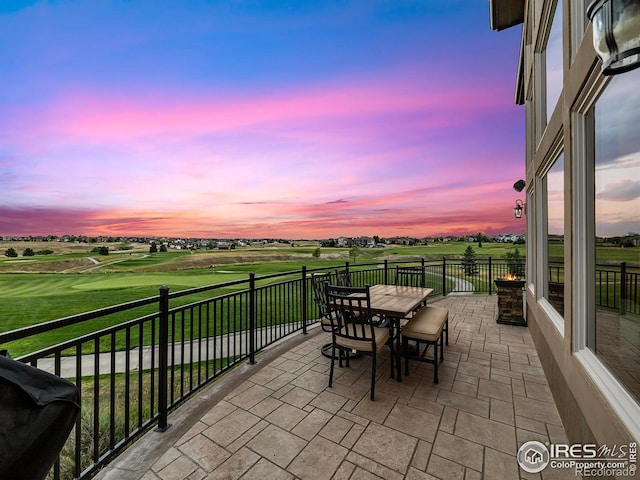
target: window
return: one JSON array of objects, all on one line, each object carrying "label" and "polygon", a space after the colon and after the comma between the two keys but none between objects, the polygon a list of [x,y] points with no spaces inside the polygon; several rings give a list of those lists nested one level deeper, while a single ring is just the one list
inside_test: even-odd
[{"label": "window", "polygon": [[[558,0],[555,9],[550,9],[548,13],[548,38],[541,40],[542,46],[537,45],[534,55],[534,62],[535,118],[535,131],[536,143],[539,143],[548,124],[561,94],[563,86],[563,45],[562,22],[562,0]],[[553,7],[553,2],[544,3]]]},{"label": "window", "polygon": [[593,204],[593,240],[591,250],[593,270],[589,310],[593,312],[587,326],[586,345],[620,382],[636,402],[640,402],[640,137],[637,132],[640,120],[640,69],[614,78],[597,101],[588,118],[593,118],[593,128],[595,139],[593,150],[593,169],[594,181]]},{"label": "window", "polygon": [[565,234],[564,225],[564,165],[563,138],[558,137],[547,161],[537,176],[536,187],[537,206],[539,210],[536,214],[536,222],[540,227],[536,234],[537,245],[536,280],[536,296],[538,301],[560,333],[564,336],[564,238]]},{"label": "window", "polygon": [[558,0],[553,18],[545,52],[546,92],[546,119],[548,124],[561,93],[563,84],[563,49],[562,26],[562,0]]},{"label": "window", "polygon": [[546,182],[547,242],[547,254],[546,258],[547,264],[547,275],[545,289],[545,297],[554,309],[564,318],[564,154],[560,153],[547,173],[545,178]]}]

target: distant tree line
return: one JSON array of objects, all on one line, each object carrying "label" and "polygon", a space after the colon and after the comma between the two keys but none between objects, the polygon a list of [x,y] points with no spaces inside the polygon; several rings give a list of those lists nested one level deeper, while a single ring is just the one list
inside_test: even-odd
[{"label": "distant tree line", "polygon": [[162,243],[159,248],[157,244],[155,241],[152,241],[150,247],[150,253],[165,252],[167,252],[167,246],[163,243]]}]

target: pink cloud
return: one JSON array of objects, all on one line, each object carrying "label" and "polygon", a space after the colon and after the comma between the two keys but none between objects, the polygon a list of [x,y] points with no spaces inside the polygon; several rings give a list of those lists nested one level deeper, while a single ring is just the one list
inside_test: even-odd
[{"label": "pink cloud", "polygon": [[[0,228],[0,233],[57,233],[64,227],[64,233],[229,236],[257,237],[268,235],[296,238],[367,234],[389,236],[401,231],[417,237],[442,233],[487,231],[487,225],[498,233],[523,228],[523,224],[499,217],[505,212],[510,215],[513,198],[509,182],[502,182],[489,166],[496,165],[496,157],[522,168],[508,148],[485,140],[486,133],[471,130],[460,138],[459,132],[488,112],[505,113],[496,100],[501,93],[497,87],[462,89],[443,84],[425,84],[420,76],[409,80],[397,76],[366,83],[360,80],[279,92],[227,97],[151,92],[137,97],[131,92],[118,96],[92,91],[71,90],[41,110],[23,111],[17,126],[29,161],[21,163],[22,183],[15,197],[25,204],[57,205],[54,209],[35,208]],[[83,204],[86,198],[95,208],[89,211],[65,206]],[[482,151],[483,141],[490,144],[493,156]]]},{"label": "pink cloud", "polygon": [[[90,142],[127,141],[141,137],[163,135],[198,135],[259,128],[280,131],[286,136],[307,135],[318,135],[318,128],[300,130],[295,128],[310,122],[326,121],[343,123],[349,119],[358,119],[351,134],[363,129],[363,125],[395,131],[408,127],[421,130],[431,127],[448,127],[462,123],[472,116],[497,107],[496,98],[500,93],[494,86],[487,87],[479,96],[477,84],[473,89],[455,89],[445,85],[423,85],[424,78],[408,79],[397,75],[366,83],[362,79],[350,80],[345,84],[320,85],[265,94],[237,94],[233,97],[218,97],[207,94],[196,95],[166,91],[146,92],[142,95],[134,92],[117,95],[105,92],[76,89],[66,91],[42,110],[36,109],[19,113],[35,135],[61,135]],[[419,116],[410,120],[401,121],[397,117],[376,127],[371,118],[413,113]]]},{"label": "pink cloud", "polygon": [[48,208],[3,208],[0,212],[0,233],[8,235],[76,233],[90,235],[157,235],[258,238],[268,236],[291,238],[324,238],[345,235],[370,235],[391,236],[401,234],[419,237],[447,234],[456,235],[475,233],[481,231],[486,234],[524,231],[524,221],[514,219],[508,201],[469,205],[469,209],[461,210],[459,205],[449,208],[412,203],[411,196],[387,196],[371,204],[368,199],[351,199],[343,198],[318,204],[292,204],[284,202],[272,203],[266,202],[241,205],[239,214],[224,210],[216,212],[190,211],[151,211]]}]

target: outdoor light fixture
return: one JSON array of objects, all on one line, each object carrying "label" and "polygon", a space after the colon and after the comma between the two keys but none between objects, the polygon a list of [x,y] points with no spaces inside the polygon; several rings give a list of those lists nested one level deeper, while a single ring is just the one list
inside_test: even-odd
[{"label": "outdoor light fixture", "polygon": [[602,62],[602,75],[614,75],[632,70],[640,66],[640,0],[593,0],[587,9],[587,14],[593,25],[593,40],[594,48]]},{"label": "outdoor light fixture", "polygon": [[515,191],[520,192],[525,188],[526,184],[526,183],[522,178],[514,183],[513,188]]},{"label": "outdoor light fixture", "polygon": [[525,214],[526,212],[526,204],[525,204],[521,201],[523,200],[517,199],[515,203],[514,210],[514,214],[515,218],[521,218],[524,211]]}]

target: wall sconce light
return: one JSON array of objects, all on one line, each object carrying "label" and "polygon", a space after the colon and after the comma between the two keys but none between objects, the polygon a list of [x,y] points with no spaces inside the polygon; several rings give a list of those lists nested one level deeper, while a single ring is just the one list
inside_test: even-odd
[{"label": "wall sconce light", "polygon": [[515,218],[521,218],[523,213],[527,214],[526,213],[526,204],[525,204],[521,201],[523,200],[517,199],[515,203],[514,210],[514,214]]},{"label": "wall sconce light", "polygon": [[632,70],[640,66],[640,0],[593,0],[587,9],[587,14],[593,25],[593,40],[594,48],[602,62],[602,75],[614,75]]}]

